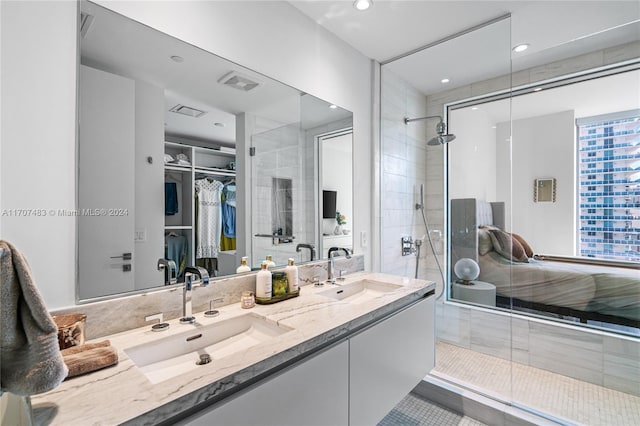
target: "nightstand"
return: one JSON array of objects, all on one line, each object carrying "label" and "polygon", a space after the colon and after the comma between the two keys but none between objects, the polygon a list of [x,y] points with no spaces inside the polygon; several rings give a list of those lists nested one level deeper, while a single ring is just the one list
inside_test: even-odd
[{"label": "nightstand", "polygon": [[458,300],[465,301],[481,305],[491,306],[495,306],[496,302],[496,286],[490,283],[479,281],[471,281],[471,285],[467,285],[456,282],[453,283],[452,288],[452,298]]}]

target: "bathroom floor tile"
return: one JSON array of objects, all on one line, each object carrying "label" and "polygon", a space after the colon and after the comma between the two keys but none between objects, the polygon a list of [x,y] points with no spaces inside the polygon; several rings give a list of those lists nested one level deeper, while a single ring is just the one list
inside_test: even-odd
[{"label": "bathroom floor tile", "polygon": [[640,397],[624,393],[541,369],[528,366],[438,341],[436,352],[436,366],[433,372],[447,377],[471,388],[479,389],[500,399],[513,400],[523,405],[575,423],[590,425],[617,426],[640,426]]},{"label": "bathroom floor tile", "polygon": [[409,394],[377,425],[380,426],[423,426],[427,425],[448,426],[485,426],[483,423],[449,410],[413,394]]}]

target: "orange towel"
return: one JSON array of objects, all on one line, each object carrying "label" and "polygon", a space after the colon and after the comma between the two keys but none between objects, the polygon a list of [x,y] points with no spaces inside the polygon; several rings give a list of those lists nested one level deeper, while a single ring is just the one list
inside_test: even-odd
[{"label": "orange towel", "polygon": [[118,360],[117,350],[112,346],[108,340],[96,343],[90,343],[69,348],[61,351],[69,371],[67,378],[73,377],[91,372],[117,364]]}]

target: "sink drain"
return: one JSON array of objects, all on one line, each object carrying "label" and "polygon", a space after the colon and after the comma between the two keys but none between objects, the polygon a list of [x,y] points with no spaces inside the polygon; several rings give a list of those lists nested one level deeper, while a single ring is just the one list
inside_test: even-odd
[{"label": "sink drain", "polygon": [[211,360],[211,356],[208,354],[202,354],[201,353],[200,358],[197,362],[196,360],[196,365],[204,365],[209,363],[213,360]]}]

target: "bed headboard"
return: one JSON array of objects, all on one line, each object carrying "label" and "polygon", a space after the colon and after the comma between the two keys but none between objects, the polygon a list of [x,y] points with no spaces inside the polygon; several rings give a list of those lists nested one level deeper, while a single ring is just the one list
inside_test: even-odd
[{"label": "bed headboard", "polygon": [[451,221],[451,270],[453,275],[453,267],[457,261],[462,258],[470,258],[478,261],[478,237],[477,232],[478,226],[487,225],[492,225],[504,230],[505,228],[505,202],[488,202],[471,198],[466,198],[462,199],[451,199],[451,209],[450,213]]}]

